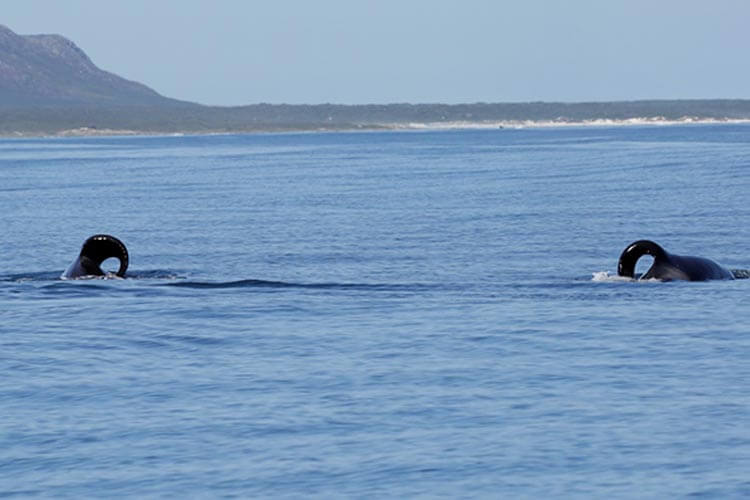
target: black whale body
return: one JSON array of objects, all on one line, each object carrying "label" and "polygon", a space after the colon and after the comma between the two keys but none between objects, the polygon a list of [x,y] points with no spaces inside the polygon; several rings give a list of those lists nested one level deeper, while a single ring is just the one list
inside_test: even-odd
[{"label": "black whale body", "polygon": [[104,276],[105,272],[100,267],[103,261],[109,258],[117,258],[120,264],[116,275],[124,278],[129,262],[128,252],[124,244],[118,239],[113,236],[104,234],[98,234],[92,236],[85,241],[78,256],[68,267],[62,275],[62,278],[71,279],[87,276]]},{"label": "black whale body", "polygon": [[618,264],[618,276],[635,278],[635,266],[638,260],[644,255],[651,255],[654,260],[652,266],[638,279],[656,279],[664,281],[678,280],[695,281],[718,280],[730,280],[735,278],[734,274],[713,261],[707,258],[670,254],[657,244],[648,240],[640,240],[631,244],[622,252]]}]

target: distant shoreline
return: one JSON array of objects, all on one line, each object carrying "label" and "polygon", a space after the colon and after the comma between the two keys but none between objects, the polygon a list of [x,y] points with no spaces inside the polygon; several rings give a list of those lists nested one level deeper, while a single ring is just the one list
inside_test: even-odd
[{"label": "distant shoreline", "polygon": [[616,119],[603,118],[580,120],[508,120],[474,121],[423,122],[368,124],[320,127],[321,126],[287,128],[283,127],[272,127],[249,130],[172,130],[147,130],[82,127],[67,129],[52,133],[29,131],[5,132],[0,134],[1,139],[85,137],[146,136],[224,135],[275,133],[318,133],[366,131],[435,131],[468,130],[539,129],[577,127],[609,127],[654,126],[706,125],[739,124],[750,123],[750,118],[710,118],[684,117],[677,119],[668,119],[660,117],[644,117],[640,118]]},{"label": "distant shoreline", "polygon": [[739,123],[750,119],[750,98],[641,99],[618,101],[555,102],[551,101],[508,102],[422,103],[341,104],[327,103],[308,104],[258,103],[236,106],[214,106],[174,99],[160,94],[147,86],[98,68],[75,43],[59,35],[19,35],[0,23],[0,37],[3,53],[0,73],[0,137],[76,137],[130,135],[217,134],[390,130],[437,130],[529,128],[585,126],[664,125],[698,123]]},{"label": "distant shoreline", "polygon": [[259,104],[231,108],[213,107],[187,103],[165,105],[55,106],[0,106],[0,135],[8,137],[205,134],[388,130],[437,130],[605,126],[741,123],[750,120],[750,100],[708,100],[641,101],[570,103],[535,102],[525,103],[421,104],[352,105],[322,104],[307,105]]}]

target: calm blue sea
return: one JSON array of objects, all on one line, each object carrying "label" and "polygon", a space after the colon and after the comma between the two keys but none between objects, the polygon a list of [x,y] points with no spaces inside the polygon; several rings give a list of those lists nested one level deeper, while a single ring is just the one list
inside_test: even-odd
[{"label": "calm blue sea", "polygon": [[[0,497],[114,498],[119,497],[355,498],[750,497],[750,280],[696,283],[627,282],[615,279],[618,254],[633,240],[649,237],[674,253],[709,257],[730,268],[750,268],[750,124],[390,132],[29,139],[0,139]],[[124,241],[130,253],[129,279],[58,280],[89,235],[109,232]]]}]

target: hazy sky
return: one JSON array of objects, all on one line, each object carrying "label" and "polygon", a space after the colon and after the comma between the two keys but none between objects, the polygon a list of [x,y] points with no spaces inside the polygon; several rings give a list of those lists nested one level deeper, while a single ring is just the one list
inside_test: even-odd
[{"label": "hazy sky", "polygon": [[750,98],[750,0],[454,0],[130,0],[118,2],[97,0],[3,0],[0,21],[19,34],[54,33],[65,35],[81,47],[99,67],[146,84],[164,95],[208,104],[231,105],[257,103],[315,103],[464,102],[628,100],[650,98]]}]

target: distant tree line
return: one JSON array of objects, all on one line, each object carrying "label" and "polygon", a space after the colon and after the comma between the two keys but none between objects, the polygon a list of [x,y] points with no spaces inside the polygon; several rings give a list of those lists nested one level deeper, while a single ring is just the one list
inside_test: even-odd
[{"label": "distant tree line", "polygon": [[750,100],[646,100],[625,102],[560,103],[537,102],[521,103],[343,105],[331,104],[307,105],[263,104],[235,107],[215,107],[175,101],[168,104],[115,106],[75,106],[15,107],[11,105],[0,106],[0,134],[7,135],[15,133],[36,134],[52,134],[66,130],[79,128],[129,130],[158,133],[181,132],[189,133],[355,129],[362,128],[385,128],[412,123],[533,121],[577,122],[600,119],[619,120],[643,118],[675,120],[687,117],[699,119],[750,119]]}]

